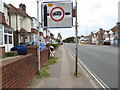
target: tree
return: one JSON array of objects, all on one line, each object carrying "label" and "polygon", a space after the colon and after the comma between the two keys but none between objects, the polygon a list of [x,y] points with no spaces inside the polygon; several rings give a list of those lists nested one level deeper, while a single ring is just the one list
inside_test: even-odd
[{"label": "tree", "polygon": [[62,41],[58,39],[56,41],[59,43]]},{"label": "tree", "polygon": [[75,43],[75,37],[69,37],[65,39],[62,41],[65,43]]}]

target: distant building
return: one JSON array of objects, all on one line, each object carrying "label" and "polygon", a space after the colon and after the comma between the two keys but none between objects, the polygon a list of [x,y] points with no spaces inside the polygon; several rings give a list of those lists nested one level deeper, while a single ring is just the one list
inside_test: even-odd
[{"label": "distant building", "polygon": [[62,40],[62,37],[60,33],[58,33],[57,39],[60,40]]}]

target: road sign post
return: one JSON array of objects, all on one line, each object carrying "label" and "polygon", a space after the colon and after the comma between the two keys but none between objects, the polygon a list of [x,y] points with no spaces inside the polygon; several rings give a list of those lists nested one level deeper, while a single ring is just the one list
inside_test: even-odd
[{"label": "road sign post", "polygon": [[78,62],[77,64],[78,60],[78,29],[77,16],[77,0],[75,0],[76,6],[76,10],[75,14],[76,12],[75,21],[75,26],[76,38],[76,54],[75,61],[76,59],[75,68],[75,75],[78,76]]},{"label": "road sign post", "polygon": [[39,32],[40,27],[39,22],[39,1],[37,1],[37,21],[38,19],[37,23],[38,35],[37,39],[38,43],[37,48],[38,62],[38,71],[40,75],[40,45]]}]

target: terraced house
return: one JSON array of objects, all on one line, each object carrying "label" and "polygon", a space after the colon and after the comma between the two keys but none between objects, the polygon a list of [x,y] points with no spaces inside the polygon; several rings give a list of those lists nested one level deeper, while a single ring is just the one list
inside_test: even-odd
[{"label": "terraced house", "polygon": [[22,4],[22,2],[19,6],[19,8],[14,7],[12,4],[10,4],[8,5],[9,9],[8,14],[9,12],[10,18],[10,24],[13,29],[14,27],[15,32],[14,33],[14,45],[17,45],[22,42],[22,43],[26,42],[31,41],[31,18],[26,12],[26,8],[25,4]]},{"label": "terraced house", "polygon": [[37,26],[38,21],[35,17],[31,17],[31,41],[37,41],[37,37],[38,35],[37,36],[38,31]]},{"label": "terraced house", "polygon": [[10,21],[8,11],[8,6],[4,3],[1,1],[0,2],[0,49],[1,53],[0,51],[0,57],[4,56],[4,52],[6,52],[10,51],[10,48],[13,47],[13,33],[14,29],[10,27],[9,19]]},{"label": "terraced house", "polygon": [[3,57],[5,53],[5,49],[4,45],[3,41],[4,43],[4,38],[3,40],[4,36],[3,38],[4,27],[5,23],[3,19],[3,4],[1,0],[0,3],[0,57]]}]

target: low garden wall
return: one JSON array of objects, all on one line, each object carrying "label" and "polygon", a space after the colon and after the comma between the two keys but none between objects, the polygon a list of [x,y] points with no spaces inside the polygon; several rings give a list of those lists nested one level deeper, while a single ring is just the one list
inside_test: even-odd
[{"label": "low garden wall", "polygon": [[5,47],[0,47],[0,58],[5,56]]},{"label": "low garden wall", "polygon": [[[2,60],[2,62],[0,62],[0,85],[1,85],[0,87],[5,88],[26,88],[31,80],[32,80],[35,75],[37,71],[37,65],[38,67],[37,60],[37,47],[35,46],[32,46],[28,47],[28,54],[26,55],[21,55],[13,57],[7,58]],[[49,49],[44,49],[46,50],[41,50],[41,58],[40,56],[41,60],[41,68],[43,68],[45,63],[46,63],[49,57]]]},{"label": "low garden wall", "polygon": [[2,89],[3,88],[23,88],[27,87],[27,86],[29,82],[29,80],[30,82],[35,75],[36,73],[36,61],[34,55],[30,54],[23,56],[17,56],[13,58],[9,58],[5,59],[2,61],[2,65],[0,66],[1,72],[2,70],[0,77],[2,76],[2,82],[1,81],[0,84],[2,83]]}]

